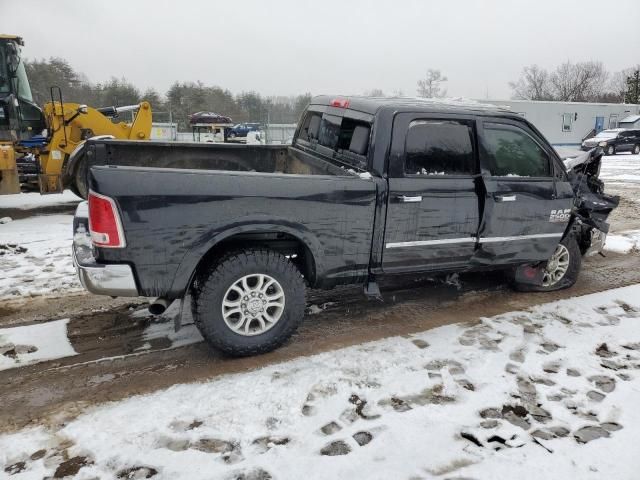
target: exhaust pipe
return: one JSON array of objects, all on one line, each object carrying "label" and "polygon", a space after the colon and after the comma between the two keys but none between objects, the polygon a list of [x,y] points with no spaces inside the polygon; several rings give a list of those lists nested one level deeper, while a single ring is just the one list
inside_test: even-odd
[{"label": "exhaust pipe", "polygon": [[169,299],[162,297],[160,297],[155,300],[151,302],[148,308],[149,312],[153,315],[159,315],[165,312],[173,302],[174,300]]}]

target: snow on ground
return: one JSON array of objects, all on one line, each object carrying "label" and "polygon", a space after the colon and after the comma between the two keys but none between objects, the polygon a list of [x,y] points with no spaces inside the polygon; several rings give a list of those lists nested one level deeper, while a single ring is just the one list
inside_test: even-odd
[{"label": "snow on ground", "polygon": [[617,184],[624,183],[633,186],[640,183],[640,155],[624,154],[619,154],[612,156],[603,156],[600,178],[607,184]]},{"label": "snow on ground", "polygon": [[18,327],[0,329],[0,370],[24,366],[39,362],[71,356],[76,354],[67,337],[67,319],[50,322]]},{"label": "snow on ground", "polygon": [[28,193],[23,193],[12,195],[7,195],[0,197],[0,211],[5,208],[10,209],[16,209],[27,210],[58,205],[74,203],[78,203],[83,200],[68,189],[61,194],[54,194],[42,195],[38,192]]},{"label": "snow on ground", "polygon": [[627,231],[617,232],[614,234],[609,234],[606,239],[605,250],[621,253],[627,253],[633,250],[640,250],[640,230],[631,230]]},{"label": "snow on ground", "polygon": [[48,294],[56,292],[67,292],[81,289],[74,269],[71,256],[72,234],[72,215],[49,215],[31,217],[24,219],[16,220],[6,224],[0,224],[0,270],[3,274],[0,278],[0,299]]},{"label": "snow on ground", "polygon": [[70,472],[78,478],[238,479],[408,479],[412,478],[535,479],[637,479],[640,465],[637,449],[640,421],[640,284],[600,293],[542,305],[525,312],[514,312],[479,320],[476,324],[450,325],[411,336],[395,337],[219,378],[206,383],[175,386],[167,390],[97,407],[59,427],[38,427],[0,436],[0,466],[15,479],[33,479]]}]

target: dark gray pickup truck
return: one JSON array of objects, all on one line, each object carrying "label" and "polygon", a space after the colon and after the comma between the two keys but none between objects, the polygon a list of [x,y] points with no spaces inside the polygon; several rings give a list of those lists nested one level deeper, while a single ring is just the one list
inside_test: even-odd
[{"label": "dark gray pickup truck", "polygon": [[79,206],[74,223],[74,259],[82,284],[91,292],[102,295],[159,297],[149,306],[153,313],[161,312],[172,300],[189,298],[195,321],[208,343],[236,356],[267,352],[286,341],[304,318],[305,287],[330,288],[339,284],[362,283],[368,295],[379,295],[376,280],[386,275],[502,269],[508,272],[517,288],[527,290],[552,290],[571,286],[576,280],[583,255],[601,251],[608,228],[606,218],[619,200],[606,194],[598,177],[602,152],[595,149],[569,161],[568,168],[536,128],[520,116],[491,106],[394,98],[384,99],[321,96],[314,98],[301,119],[292,146],[256,146],[96,140],[88,142],[90,199]]}]

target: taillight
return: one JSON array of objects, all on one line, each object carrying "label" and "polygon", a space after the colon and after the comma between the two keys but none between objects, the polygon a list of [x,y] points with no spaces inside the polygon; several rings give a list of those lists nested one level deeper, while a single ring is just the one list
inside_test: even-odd
[{"label": "taillight", "polygon": [[331,101],[331,106],[335,107],[344,108],[348,108],[348,107],[350,103],[349,99],[341,98],[336,98]]},{"label": "taillight", "polygon": [[103,248],[122,248],[126,246],[125,240],[120,219],[116,205],[113,199],[90,190],[88,199],[89,207],[89,227],[92,241],[95,246]]}]

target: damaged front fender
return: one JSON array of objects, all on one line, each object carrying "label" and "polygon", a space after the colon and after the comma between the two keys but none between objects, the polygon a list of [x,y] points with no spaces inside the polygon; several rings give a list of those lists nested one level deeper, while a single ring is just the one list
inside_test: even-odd
[{"label": "damaged front fender", "polygon": [[573,158],[566,159],[564,162],[569,180],[575,193],[575,200],[572,212],[574,222],[573,227],[581,233],[579,243],[583,254],[592,254],[600,252],[604,246],[604,240],[609,230],[609,225],[606,220],[610,214],[618,205],[620,200],[619,196],[609,195],[604,192],[604,182],[599,178],[603,153],[602,149],[598,147]]}]

